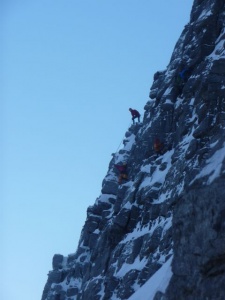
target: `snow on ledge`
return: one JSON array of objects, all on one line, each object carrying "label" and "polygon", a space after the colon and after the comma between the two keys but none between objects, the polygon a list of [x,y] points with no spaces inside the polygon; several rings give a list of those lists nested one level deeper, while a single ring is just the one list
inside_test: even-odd
[{"label": "snow on ledge", "polygon": [[222,169],[222,165],[225,158],[225,143],[224,143],[222,148],[216,151],[213,156],[206,161],[207,164],[206,165],[196,177],[192,180],[190,184],[194,183],[195,181],[196,180],[202,178],[206,176],[209,176],[207,183],[207,184],[211,184],[218,176],[219,178]]},{"label": "snow on ledge", "polygon": [[171,264],[173,257],[171,257],[148,281],[131,296],[128,300],[153,300],[154,296],[155,296],[156,292],[160,291],[160,292],[164,293],[169,283],[172,276]]}]

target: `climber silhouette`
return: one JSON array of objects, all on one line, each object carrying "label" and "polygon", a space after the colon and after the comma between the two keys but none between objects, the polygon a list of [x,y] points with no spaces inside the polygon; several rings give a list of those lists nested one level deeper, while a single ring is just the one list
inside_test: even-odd
[{"label": "climber silhouette", "polygon": [[186,67],[180,67],[180,70],[175,77],[175,86],[177,87],[178,95],[181,96],[183,91],[184,86],[188,79],[188,75],[189,71]]},{"label": "climber silhouette", "polygon": [[130,108],[129,109],[130,113],[131,112],[133,124],[135,124],[135,121],[133,121],[137,118],[138,118],[138,122],[140,122],[140,114],[137,110]]},{"label": "climber silhouette", "polygon": [[157,157],[163,154],[164,146],[164,145],[160,140],[159,138],[155,138],[153,148],[154,146],[154,150],[157,156]]},{"label": "climber silhouette", "polygon": [[119,172],[118,183],[121,184],[123,180],[128,180],[127,169],[127,163],[123,163],[123,165],[121,165],[115,164],[114,166]]},{"label": "climber silhouette", "polygon": [[187,76],[187,68],[185,68],[180,72],[179,72],[178,76],[184,81],[186,81],[187,77],[186,74]]}]

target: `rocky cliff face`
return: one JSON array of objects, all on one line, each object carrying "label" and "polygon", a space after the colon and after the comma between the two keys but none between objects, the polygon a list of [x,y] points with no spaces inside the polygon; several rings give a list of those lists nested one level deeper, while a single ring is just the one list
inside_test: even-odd
[{"label": "rocky cliff face", "polygon": [[[225,78],[225,0],[195,0],[193,6],[189,23],[184,29],[176,45],[167,69],[156,73],[150,93],[150,99],[144,107],[145,111],[143,123],[132,125],[125,134],[124,146],[119,152],[114,154],[102,186],[102,193],[93,205],[87,209],[87,218],[82,231],[77,252],[67,257],[55,255],[53,259],[53,269],[50,273],[41,300],[117,300],[121,299],[138,300],[181,300],[186,299],[207,300],[220,300],[225,299]],[[125,163],[128,167],[128,180],[118,185],[118,175],[114,165]],[[156,136],[164,145],[162,152],[156,155],[153,146]]]}]

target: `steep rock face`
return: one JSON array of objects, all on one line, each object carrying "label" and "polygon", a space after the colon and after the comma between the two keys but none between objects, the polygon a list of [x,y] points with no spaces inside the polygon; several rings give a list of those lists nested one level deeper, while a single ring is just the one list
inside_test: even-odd
[{"label": "steep rock face", "polygon": [[[193,6],[189,23],[184,29],[176,45],[167,69],[156,73],[150,93],[150,99],[145,106],[143,123],[132,125],[125,134],[124,147],[117,153],[113,154],[107,174],[103,181],[101,194],[93,206],[87,209],[87,218],[82,231],[77,252],[67,257],[58,254],[53,257],[53,269],[50,273],[41,300],[106,300],[113,299],[145,300],[224,299],[225,290],[225,162],[225,0],[195,0]],[[113,165],[127,162],[129,179],[118,186],[118,175]],[[163,154],[156,156],[152,145],[156,136],[164,143]],[[156,286],[155,278],[164,282]]]}]

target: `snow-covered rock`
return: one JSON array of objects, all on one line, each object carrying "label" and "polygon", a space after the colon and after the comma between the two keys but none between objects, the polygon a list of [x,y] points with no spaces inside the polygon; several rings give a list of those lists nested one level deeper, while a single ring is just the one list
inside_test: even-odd
[{"label": "snow-covered rock", "polygon": [[[82,231],[77,252],[66,257],[58,254],[53,257],[53,269],[50,273],[41,300],[194,300],[223,300],[225,292],[225,157],[225,0],[194,0],[190,21],[184,29],[176,45],[167,69],[156,73],[150,93],[150,99],[145,106],[143,122],[130,127],[125,135],[122,149],[114,153],[102,186],[102,193],[93,205],[87,209],[87,218]],[[117,171],[113,165],[126,163],[128,167],[128,180],[119,185]],[[157,157],[152,144],[157,136],[164,144],[164,152]],[[184,75],[181,79],[179,73]]]}]

